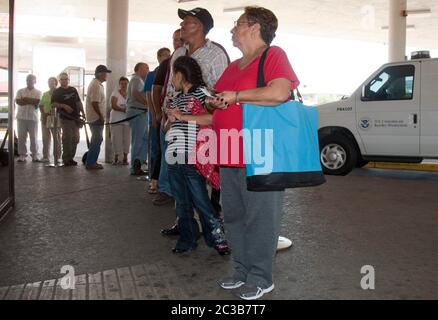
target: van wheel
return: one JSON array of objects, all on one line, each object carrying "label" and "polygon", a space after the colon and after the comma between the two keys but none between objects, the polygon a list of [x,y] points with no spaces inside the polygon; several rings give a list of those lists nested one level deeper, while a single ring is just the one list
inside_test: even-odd
[{"label": "van wheel", "polygon": [[321,157],[321,161],[324,173],[328,175],[339,175],[344,176],[351,172],[356,165],[358,154],[356,149],[352,141],[340,133],[335,133],[321,138],[320,139]]}]

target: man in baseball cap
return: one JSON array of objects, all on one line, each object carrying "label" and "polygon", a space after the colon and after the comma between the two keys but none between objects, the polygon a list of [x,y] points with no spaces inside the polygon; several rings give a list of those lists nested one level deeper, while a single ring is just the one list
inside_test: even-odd
[{"label": "man in baseball cap", "polygon": [[179,9],[178,12],[179,17],[184,20],[187,16],[190,16],[195,18],[199,20],[203,26],[204,30],[204,34],[207,35],[210,30],[214,27],[214,21],[211,15],[208,10],[199,7],[188,11],[187,10]]},{"label": "man in baseball cap", "polygon": [[112,73],[112,71],[108,69],[105,65],[100,65],[96,67],[95,74],[96,75],[104,73]]},{"label": "man in baseball cap", "polygon": [[98,65],[95,70],[95,79],[93,79],[88,88],[86,100],[86,111],[87,121],[89,122],[92,135],[89,150],[86,157],[84,157],[86,169],[89,170],[99,170],[104,168],[97,162],[99,157],[101,146],[103,139],[103,133],[106,114],[106,99],[103,84],[107,79],[108,74],[113,72],[103,65]]}]

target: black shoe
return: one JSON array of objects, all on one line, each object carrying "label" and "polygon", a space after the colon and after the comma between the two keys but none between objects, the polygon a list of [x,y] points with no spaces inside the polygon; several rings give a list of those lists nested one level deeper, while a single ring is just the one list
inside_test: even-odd
[{"label": "black shoe", "polygon": [[178,227],[178,225],[174,225],[174,226],[168,229],[165,229],[161,230],[161,234],[167,236],[178,236],[180,233]]},{"label": "black shoe", "polygon": [[132,171],[131,175],[138,176],[143,176],[148,175],[148,172],[141,169],[142,165],[140,160],[136,159],[134,162]]},{"label": "black shoe", "polygon": [[64,166],[67,167],[77,166],[79,164],[75,161],[73,160],[69,160],[71,161],[64,162]]}]

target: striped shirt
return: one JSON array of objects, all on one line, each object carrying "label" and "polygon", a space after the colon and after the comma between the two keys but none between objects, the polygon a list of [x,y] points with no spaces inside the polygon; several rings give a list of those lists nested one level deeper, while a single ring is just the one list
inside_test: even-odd
[{"label": "striped shirt", "polygon": [[[176,120],[172,125],[166,136],[166,140],[168,143],[166,158],[173,158],[183,154],[187,156],[192,152],[193,152],[196,142],[197,135],[199,131],[199,126],[194,122],[183,122]],[[178,94],[173,100],[171,106],[179,108],[180,112],[185,115],[192,115],[191,110],[196,99],[203,105],[204,105],[206,97],[199,87],[195,91],[186,94],[182,93]]]}]

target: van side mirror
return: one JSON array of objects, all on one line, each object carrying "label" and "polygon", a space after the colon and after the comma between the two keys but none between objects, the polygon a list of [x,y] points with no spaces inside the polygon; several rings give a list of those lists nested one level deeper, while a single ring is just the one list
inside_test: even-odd
[{"label": "van side mirror", "polygon": [[364,101],[370,101],[369,94],[369,86],[363,86],[362,91],[361,100]]}]

